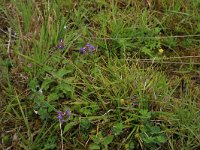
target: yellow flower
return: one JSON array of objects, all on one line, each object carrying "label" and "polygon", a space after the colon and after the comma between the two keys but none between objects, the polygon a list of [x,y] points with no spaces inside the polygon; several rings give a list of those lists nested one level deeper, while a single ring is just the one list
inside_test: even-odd
[{"label": "yellow flower", "polygon": [[160,55],[161,54],[165,51],[161,48],[159,50]]}]

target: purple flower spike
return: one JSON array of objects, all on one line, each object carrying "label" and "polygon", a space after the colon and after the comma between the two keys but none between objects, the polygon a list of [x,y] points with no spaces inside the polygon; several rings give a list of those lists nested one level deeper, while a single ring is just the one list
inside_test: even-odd
[{"label": "purple flower spike", "polygon": [[60,121],[63,117],[62,112],[60,111],[58,111],[58,114],[57,119]]},{"label": "purple flower spike", "polygon": [[64,117],[66,116],[70,117],[71,115],[71,113],[69,109],[68,109],[64,112],[59,111],[57,112],[58,114],[57,119],[61,122],[65,122]]},{"label": "purple flower spike", "polygon": [[65,46],[64,45],[63,39],[61,38],[60,37],[59,44],[55,47],[58,49],[64,49]]},{"label": "purple flower spike", "polygon": [[69,109],[67,109],[66,112],[65,112],[68,117],[72,116],[71,115],[71,113]]},{"label": "purple flower spike", "polygon": [[58,115],[57,118],[59,120],[61,120],[63,118],[62,115]]}]

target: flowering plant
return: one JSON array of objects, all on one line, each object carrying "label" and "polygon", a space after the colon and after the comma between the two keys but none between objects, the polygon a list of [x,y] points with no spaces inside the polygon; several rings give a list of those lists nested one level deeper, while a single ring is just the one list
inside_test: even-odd
[{"label": "flowering plant", "polygon": [[80,49],[80,53],[84,54],[87,53],[92,53],[96,51],[95,47],[91,44],[87,43],[85,46]]},{"label": "flowering plant", "polygon": [[71,115],[71,113],[69,109],[68,109],[64,112],[60,111],[56,112],[58,113],[57,119],[61,122],[65,122],[64,116],[65,117],[66,116],[70,117]]}]

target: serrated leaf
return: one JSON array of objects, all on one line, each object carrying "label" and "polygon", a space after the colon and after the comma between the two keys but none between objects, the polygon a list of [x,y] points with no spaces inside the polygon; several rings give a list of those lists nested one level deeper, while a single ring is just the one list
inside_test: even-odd
[{"label": "serrated leaf", "polygon": [[60,90],[69,97],[71,97],[73,94],[74,89],[71,85],[64,83],[60,83],[57,87],[58,90]]},{"label": "serrated leaf", "polygon": [[142,109],[138,112],[141,114],[141,118],[143,118],[147,119],[151,118],[151,113],[150,111],[149,113],[147,109]]},{"label": "serrated leaf", "polygon": [[52,79],[45,79],[42,84],[41,87],[41,89],[47,90],[49,87],[50,83],[54,82],[53,81]]},{"label": "serrated leaf", "polygon": [[161,131],[160,127],[156,126],[149,126],[150,130],[151,130],[151,134],[159,134]]},{"label": "serrated leaf", "polygon": [[68,84],[64,83],[62,83],[58,85],[58,88],[66,94],[66,92],[72,92],[73,91],[73,87]]},{"label": "serrated leaf", "polygon": [[155,138],[151,136],[150,136],[145,135],[141,136],[143,141],[148,144],[151,144],[155,142]]},{"label": "serrated leaf", "polygon": [[159,144],[160,144],[165,142],[166,140],[167,139],[163,136],[158,136],[156,137],[157,141],[156,139],[158,145]]},{"label": "serrated leaf", "polygon": [[52,93],[48,95],[48,101],[54,101],[59,99],[59,95],[56,93]]},{"label": "serrated leaf", "polygon": [[66,68],[62,68],[58,70],[55,74],[57,77],[61,78],[65,75],[72,72],[70,71],[72,70],[67,70]]}]

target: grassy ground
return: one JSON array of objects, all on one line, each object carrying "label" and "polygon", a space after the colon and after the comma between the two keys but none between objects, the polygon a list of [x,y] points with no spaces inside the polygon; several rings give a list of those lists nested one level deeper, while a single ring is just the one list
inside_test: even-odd
[{"label": "grassy ground", "polygon": [[127,150],[138,149],[177,149],[194,150],[200,149],[200,75],[200,15],[200,2],[196,0],[191,1],[179,0],[146,0],[142,1],[128,0],[115,1],[103,0],[96,1],[72,0],[31,0],[27,1],[19,0],[2,0],[0,7],[0,85],[0,110],[1,114],[0,123],[1,149],[98,149],[123,149]]}]

